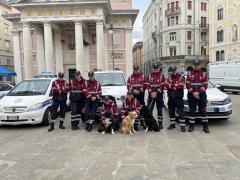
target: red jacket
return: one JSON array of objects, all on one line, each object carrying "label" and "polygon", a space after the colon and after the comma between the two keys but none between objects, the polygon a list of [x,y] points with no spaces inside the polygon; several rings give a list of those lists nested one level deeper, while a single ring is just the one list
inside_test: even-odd
[{"label": "red jacket", "polygon": [[70,97],[71,101],[77,101],[82,100],[85,98],[83,97],[87,95],[86,82],[82,77],[80,81],[78,81],[78,80],[74,78],[75,79],[73,79],[69,82],[70,90]]},{"label": "red jacket", "polygon": [[165,85],[165,76],[160,72],[153,72],[148,76],[147,83],[147,88],[149,93],[154,92],[163,93],[163,92]]},{"label": "red jacket", "polygon": [[139,74],[132,74],[128,79],[127,83],[127,87],[128,91],[139,90],[137,91],[144,92],[145,90],[146,80],[144,76],[145,75]]},{"label": "red jacket", "polygon": [[112,102],[109,104],[105,104],[104,102],[103,107],[103,111],[101,113],[101,119],[104,119],[105,118],[105,114],[107,113],[111,113],[115,119],[118,115],[118,110],[117,105]]},{"label": "red jacket", "polygon": [[194,92],[205,93],[207,88],[208,88],[208,78],[206,72],[204,72],[201,70],[194,70],[190,72],[189,72],[187,76],[187,79],[186,86],[189,92],[193,94]]},{"label": "red jacket", "polygon": [[141,108],[141,106],[139,102],[136,98],[133,98],[130,102],[128,99],[124,102],[122,106],[121,113],[122,118],[125,118],[126,114],[132,111],[135,111],[139,113]]},{"label": "red jacket", "polygon": [[184,87],[185,81],[185,77],[179,74],[179,73],[175,75],[172,74],[168,79],[167,79],[165,84],[167,89],[168,89],[168,96],[171,97],[183,97],[184,93]]},{"label": "red jacket", "polygon": [[66,80],[62,80],[58,79],[54,81],[53,80],[52,86],[53,100],[67,100],[67,94],[70,90],[70,88]]},{"label": "red jacket", "polygon": [[90,99],[93,97],[96,97],[98,100],[102,94],[102,91],[101,86],[99,82],[95,80],[93,81],[87,80],[86,83],[87,92],[86,93],[86,97]]}]

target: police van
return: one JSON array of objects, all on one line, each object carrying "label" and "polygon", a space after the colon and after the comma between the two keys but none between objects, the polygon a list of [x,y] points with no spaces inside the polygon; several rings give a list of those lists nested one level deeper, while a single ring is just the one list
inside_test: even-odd
[{"label": "police van", "polygon": [[16,86],[5,96],[0,100],[0,125],[10,125],[33,124],[37,124],[48,125],[49,120],[50,116],[50,107],[52,102],[51,89],[52,83],[54,80],[54,78],[36,78],[34,79],[24,80]]},{"label": "police van", "polygon": [[223,91],[229,91],[234,93],[235,94],[239,93],[240,91],[240,61],[224,61],[220,62],[210,63],[208,67],[209,69],[209,77],[210,81]]}]

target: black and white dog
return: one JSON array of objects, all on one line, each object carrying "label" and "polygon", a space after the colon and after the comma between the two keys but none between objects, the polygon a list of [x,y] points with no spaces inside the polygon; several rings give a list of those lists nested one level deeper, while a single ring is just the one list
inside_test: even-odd
[{"label": "black and white dog", "polygon": [[143,127],[144,125],[146,130],[144,131],[152,131],[159,132],[160,130],[157,120],[154,118],[152,113],[147,106],[144,105],[141,109],[140,112],[140,117],[141,115],[144,119],[144,121],[143,123],[142,121]]},{"label": "black and white dog", "polygon": [[100,128],[99,126],[98,132],[102,132],[102,134],[106,134],[104,133],[109,132],[113,135],[114,135],[114,130],[117,130],[118,128],[118,124],[117,119],[113,118],[112,115],[108,114],[106,114],[106,118],[102,120],[101,124],[100,122]]}]

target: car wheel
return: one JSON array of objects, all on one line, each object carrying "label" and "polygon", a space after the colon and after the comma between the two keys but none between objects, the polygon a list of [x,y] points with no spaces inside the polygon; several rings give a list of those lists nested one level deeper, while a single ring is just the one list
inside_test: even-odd
[{"label": "car wheel", "polygon": [[238,92],[231,92],[234,94],[238,94]]},{"label": "car wheel", "polygon": [[43,119],[41,124],[44,126],[45,126],[49,125],[49,121],[51,117],[51,115],[50,108],[46,109],[46,110],[44,114]]}]

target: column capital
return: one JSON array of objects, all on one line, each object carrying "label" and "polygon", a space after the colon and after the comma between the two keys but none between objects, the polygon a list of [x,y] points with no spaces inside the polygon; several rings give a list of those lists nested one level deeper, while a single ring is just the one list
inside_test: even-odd
[{"label": "column capital", "polygon": [[19,29],[13,29],[12,32],[13,36],[19,36],[19,33],[23,30]]},{"label": "column capital", "polygon": [[97,20],[96,23],[96,25],[103,25],[104,24],[103,20]]},{"label": "column capital", "polygon": [[72,21],[76,24],[82,24],[83,22],[83,20],[74,20]]},{"label": "column capital", "polygon": [[42,23],[45,25],[51,25],[51,21],[43,21]]},{"label": "column capital", "polygon": [[23,27],[30,27],[30,22],[25,21],[23,22],[22,23]]}]

